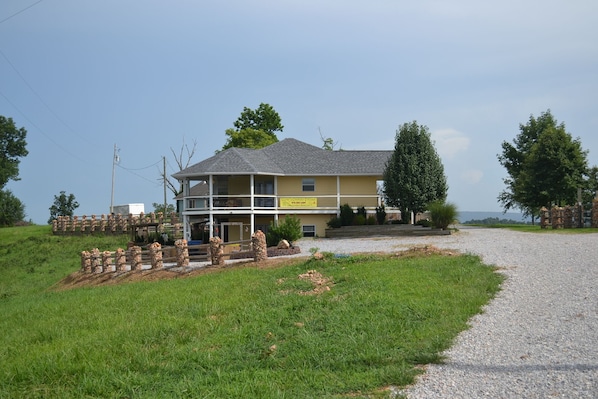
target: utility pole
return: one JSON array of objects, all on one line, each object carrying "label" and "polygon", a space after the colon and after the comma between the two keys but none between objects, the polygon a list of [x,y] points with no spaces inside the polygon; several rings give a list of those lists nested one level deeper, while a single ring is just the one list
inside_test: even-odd
[{"label": "utility pole", "polygon": [[115,168],[119,161],[118,150],[116,143],[114,145],[113,161],[112,170],[112,176],[111,195],[110,210],[110,214],[113,214],[114,198],[115,173]]}]

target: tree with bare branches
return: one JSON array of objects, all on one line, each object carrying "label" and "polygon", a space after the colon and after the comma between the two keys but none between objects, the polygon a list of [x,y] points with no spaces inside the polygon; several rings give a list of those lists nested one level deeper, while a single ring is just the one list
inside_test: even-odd
[{"label": "tree with bare branches", "polygon": [[[172,147],[170,148],[175,164],[176,162],[177,172],[181,170],[186,169],[191,163],[191,161],[195,153],[197,145],[197,140],[193,140],[192,146],[188,145],[183,138],[183,143],[179,151],[177,153]],[[166,174],[166,170],[160,170],[160,178],[164,180],[169,190],[173,193],[175,197],[180,194],[183,190],[182,184],[178,181],[172,178]]]}]

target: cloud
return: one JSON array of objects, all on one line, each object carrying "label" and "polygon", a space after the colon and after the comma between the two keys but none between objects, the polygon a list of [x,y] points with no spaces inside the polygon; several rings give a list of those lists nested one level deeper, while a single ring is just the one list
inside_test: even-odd
[{"label": "cloud", "polygon": [[479,182],[482,178],[484,173],[480,170],[474,169],[468,169],[461,173],[460,178],[464,181],[468,183],[474,184]]},{"label": "cloud", "polygon": [[434,130],[431,135],[433,140],[434,140],[436,149],[440,156],[450,159],[454,158],[456,154],[462,151],[466,151],[469,147],[470,139],[462,133],[454,129],[442,129]]}]

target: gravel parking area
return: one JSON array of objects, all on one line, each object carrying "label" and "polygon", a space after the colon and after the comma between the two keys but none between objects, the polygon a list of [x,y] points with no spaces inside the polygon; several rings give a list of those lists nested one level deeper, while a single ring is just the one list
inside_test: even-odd
[{"label": "gravel parking area", "polygon": [[501,229],[463,228],[458,233],[447,236],[350,239],[303,239],[298,242],[304,256],[312,248],[335,253],[379,252],[394,252],[417,245],[430,245],[480,255],[485,263],[498,266],[507,277],[502,290],[483,312],[471,320],[471,328],[459,335],[453,347],[446,352],[447,361],[440,365],[430,365],[415,385],[400,393],[411,399],[424,398],[598,398],[598,234],[542,234],[520,233]]}]

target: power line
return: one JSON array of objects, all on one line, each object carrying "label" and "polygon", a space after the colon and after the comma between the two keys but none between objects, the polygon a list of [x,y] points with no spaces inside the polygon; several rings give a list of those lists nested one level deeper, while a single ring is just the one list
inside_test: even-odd
[{"label": "power line", "polygon": [[25,84],[29,89],[38,99],[52,115],[70,131],[75,135],[80,137],[85,140],[88,144],[95,145],[91,141],[84,136],[79,134],[66,123],[42,98],[39,94],[30,84],[10,60],[4,52],[0,48],[0,54],[10,66],[13,70]]},{"label": "power line", "polygon": [[54,140],[51,136],[47,134],[38,126],[27,117],[6,95],[0,91],[0,95],[11,105],[12,105],[14,109],[22,115],[25,120],[26,120],[44,136],[55,145],[66,153],[83,162],[87,162],[87,161],[69,151]]},{"label": "power line", "polygon": [[3,23],[8,20],[25,11],[29,9],[42,2],[44,0],[38,0],[38,1],[28,6],[5,18],[1,20],[0,19],[0,24]]}]

